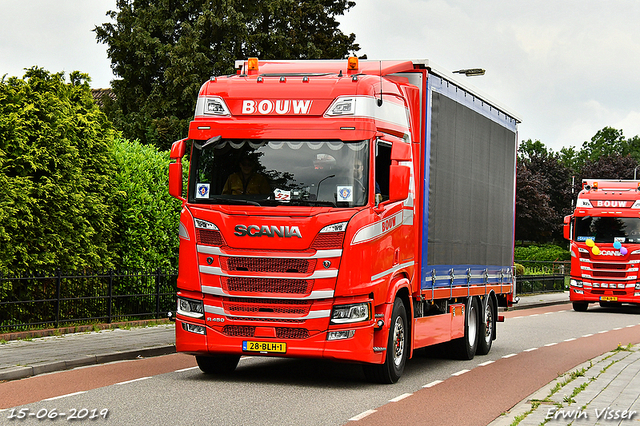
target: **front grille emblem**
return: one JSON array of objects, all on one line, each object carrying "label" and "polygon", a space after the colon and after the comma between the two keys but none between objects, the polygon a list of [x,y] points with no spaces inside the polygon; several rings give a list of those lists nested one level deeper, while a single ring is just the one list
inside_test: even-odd
[{"label": "front grille emblem", "polygon": [[211,257],[207,257],[206,260],[207,264],[210,265],[213,263],[213,258]]},{"label": "front grille emblem", "polygon": [[326,269],[330,268],[331,264],[332,263],[328,260],[324,260],[326,261],[323,261],[323,265],[325,269]]}]

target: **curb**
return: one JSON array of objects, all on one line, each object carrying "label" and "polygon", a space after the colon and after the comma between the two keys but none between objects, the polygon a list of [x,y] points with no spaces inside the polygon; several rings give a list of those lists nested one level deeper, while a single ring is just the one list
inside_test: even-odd
[{"label": "curb", "polygon": [[71,360],[49,362],[28,366],[13,367],[0,372],[0,381],[5,381],[16,380],[47,373],[71,369],[78,367],[101,364],[117,361],[128,360],[172,354],[176,352],[175,345],[166,345],[140,349],[96,355],[88,356]]}]

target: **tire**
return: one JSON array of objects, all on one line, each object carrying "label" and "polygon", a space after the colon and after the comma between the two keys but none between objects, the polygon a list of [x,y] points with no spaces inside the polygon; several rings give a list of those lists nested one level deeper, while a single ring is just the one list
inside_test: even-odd
[{"label": "tire", "polygon": [[210,375],[224,375],[232,373],[236,368],[240,358],[240,355],[221,355],[203,356],[197,355],[196,359],[198,366],[203,373]]},{"label": "tire", "polygon": [[460,338],[450,341],[451,358],[462,360],[471,360],[475,356],[478,344],[478,330],[480,321],[479,314],[479,307],[477,297],[470,297],[467,302],[465,312],[464,336]]},{"label": "tire", "polygon": [[383,364],[367,364],[362,366],[366,377],[370,382],[386,384],[392,384],[397,382],[403,373],[405,367],[410,341],[408,331],[407,314],[404,304],[400,298],[396,298],[392,312],[385,361]]},{"label": "tire", "polygon": [[496,317],[495,310],[495,303],[492,297],[488,296],[486,300],[486,305],[480,314],[480,318],[483,318],[478,327],[478,342],[476,354],[481,355],[486,355],[491,351],[492,342],[495,338],[495,328],[496,324],[495,321]]},{"label": "tire", "polygon": [[574,302],[572,303],[574,311],[581,312],[586,312],[588,308],[589,303],[587,302]]}]

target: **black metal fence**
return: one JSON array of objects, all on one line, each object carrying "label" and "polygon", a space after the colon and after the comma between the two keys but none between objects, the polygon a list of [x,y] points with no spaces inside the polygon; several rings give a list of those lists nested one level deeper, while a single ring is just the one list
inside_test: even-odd
[{"label": "black metal fence", "polygon": [[570,261],[557,261],[553,262],[547,261],[517,260],[514,262],[525,267],[525,273],[516,276],[516,294],[555,292],[560,292],[565,290],[570,270]]},{"label": "black metal fence", "polygon": [[0,331],[17,331],[41,327],[58,327],[70,323],[111,322],[165,317],[168,311],[174,311],[176,304],[176,286],[177,272],[157,269],[150,271],[133,271],[113,270],[94,272],[71,273],[58,270],[53,273],[35,274],[28,276],[0,276]]}]

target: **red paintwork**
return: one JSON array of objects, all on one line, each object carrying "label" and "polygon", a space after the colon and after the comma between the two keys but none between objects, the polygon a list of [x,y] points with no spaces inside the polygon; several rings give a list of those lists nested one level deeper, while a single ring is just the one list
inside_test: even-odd
[{"label": "red paintwork", "polygon": [[[317,357],[373,363],[384,363],[385,352],[373,348],[386,348],[393,302],[398,294],[405,294],[410,328],[414,330],[410,350],[463,336],[464,317],[460,306],[450,313],[418,320],[413,319],[412,298],[432,299],[510,293],[511,286],[483,286],[478,288],[421,290],[419,281],[422,213],[422,189],[424,114],[427,100],[425,86],[420,89],[408,84],[408,78],[391,73],[408,72],[421,74],[423,85],[427,79],[427,70],[408,61],[361,61],[358,71],[348,71],[346,61],[304,61],[260,62],[260,71],[213,79],[202,86],[199,97],[221,97],[231,112],[230,116],[215,117],[197,113],[189,128],[189,139],[204,140],[220,135],[224,139],[316,140],[375,141],[376,137],[405,144],[401,136],[410,132],[412,142],[404,149],[394,149],[399,161],[409,156],[413,168],[414,208],[398,202],[376,207],[372,190],[366,207],[347,209],[320,207],[264,207],[221,205],[212,206],[184,204],[180,220],[190,239],[181,238],[178,295],[204,301],[206,316],[199,320],[178,315],[176,326],[176,350],[195,354],[218,353],[243,354],[242,342],[247,340],[287,342],[287,357]],[[310,247],[319,231],[327,225],[348,221],[341,257],[333,259],[329,270],[338,270],[337,277],[317,278],[313,285],[313,291],[333,291],[333,297],[313,300],[308,309],[312,312],[330,311],[334,305],[369,301],[373,307],[372,319],[360,323],[330,326],[328,317],[306,319],[297,324],[226,318],[211,312],[228,311],[222,296],[201,292],[202,285],[218,293],[224,287],[220,275],[199,273],[201,267],[221,268],[219,256],[198,253],[194,224],[194,217],[217,225],[226,244],[220,249],[227,255],[263,255],[267,257],[287,251],[316,252]],[[335,99],[341,96],[364,96],[376,101],[382,88],[384,104],[405,107],[408,124],[404,126],[382,115],[374,117],[329,117],[323,115]],[[247,238],[234,235],[235,225],[298,226],[302,238]],[[392,224],[394,216],[402,222],[403,209],[413,213],[413,224],[399,226],[374,238],[359,241],[358,232],[372,225]],[[278,326],[304,327],[310,335],[303,339],[276,338]],[[254,337],[235,337],[222,333],[227,326],[255,327]],[[327,331],[355,330],[354,336],[346,340],[327,341]],[[182,330],[182,322],[206,326],[206,336]],[[286,101],[310,102],[307,113],[294,113]],[[262,113],[248,108],[249,113],[243,113],[245,100],[255,107],[264,101]],[[313,77],[307,82],[294,73],[328,74]],[[236,293],[240,296],[269,298],[274,294]],[[287,74],[283,82],[277,77],[258,78],[258,74]],[[374,187],[374,174],[370,173],[369,187]],[[370,165],[375,164],[374,149],[370,154]],[[179,148],[173,147],[172,158],[176,159]],[[385,270],[394,272],[379,277]],[[317,265],[328,259],[319,258]],[[402,183],[409,185],[405,175]],[[381,329],[376,323],[383,320]],[[258,271],[251,276],[262,276]]]},{"label": "red paintwork", "polygon": [[[605,217],[636,218],[640,217],[640,209],[631,208],[635,201],[640,200],[639,181],[613,181],[590,179],[583,181],[583,189],[578,196],[578,203],[573,215],[565,218],[565,237],[570,240],[571,262],[571,280],[583,281],[583,287],[571,286],[570,291],[570,301],[575,302],[598,302],[605,298],[615,298],[615,302],[626,303],[640,303],[640,296],[636,296],[640,291],[635,289],[640,263],[640,253],[634,255],[634,251],[640,250],[640,244],[623,242],[623,246],[628,252],[623,256],[620,251],[614,248],[613,243],[596,243],[597,247],[601,250],[601,254],[595,255],[585,241],[575,241],[570,232],[573,228],[571,223],[574,219],[587,216],[596,217]],[[583,266],[592,267],[600,270],[594,272],[597,276],[590,276],[594,271],[583,270]],[[583,207],[580,200],[589,200],[593,207]],[[600,283],[600,288],[594,288],[593,282]],[[618,284],[624,284],[624,288],[618,288]],[[608,287],[615,285],[615,290]],[[603,282],[607,288],[602,287]]]}]

